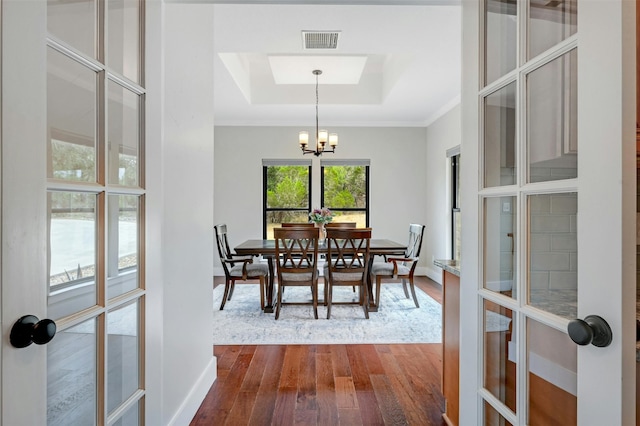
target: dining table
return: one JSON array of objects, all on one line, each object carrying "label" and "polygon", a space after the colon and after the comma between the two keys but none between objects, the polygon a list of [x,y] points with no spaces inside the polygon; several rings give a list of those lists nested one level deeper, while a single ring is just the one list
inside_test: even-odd
[{"label": "dining table", "polygon": [[[267,262],[269,270],[269,277],[266,290],[266,303],[264,309],[264,313],[274,313],[273,299],[275,275],[274,271],[275,239],[248,239],[234,248],[235,252],[240,255],[262,256]],[[404,255],[408,245],[385,239],[376,239],[372,238],[370,241],[370,265],[376,255],[384,256],[387,255]],[[372,283],[369,276],[367,279],[369,298],[369,312],[377,312],[377,307],[374,302],[372,296]],[[321,256],[327,253],[327,249],[326,240],[318,245],[318,252]]]}]

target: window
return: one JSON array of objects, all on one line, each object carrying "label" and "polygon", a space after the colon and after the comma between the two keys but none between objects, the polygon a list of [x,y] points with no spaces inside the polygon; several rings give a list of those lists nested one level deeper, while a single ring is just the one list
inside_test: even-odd
[{"label": "window", "polygon": [[300,222],[305,223],[309,221],[309,214],[311,202],[311,160],[263,160],[263,238],[273,239],[273,228],[277,227],[284,222]]},{"label": "window", "polygon": [[334,214],[334,222],[356,222],[358,227],[369,227],[369,160],[321,160],[321,206],[331,209]]},{"label": "window", "polygon": [[461,233],[460,192],[460,151],[459,146],[447,151],[447,155],[450,159],[451,175],[451,258],[460,261],[461,245]]}]

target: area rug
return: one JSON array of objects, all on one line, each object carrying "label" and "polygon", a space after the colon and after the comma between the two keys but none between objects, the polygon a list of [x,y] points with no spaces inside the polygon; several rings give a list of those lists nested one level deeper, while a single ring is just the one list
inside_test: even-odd
[{"label": "area rug", "polygon": [[[231,300],[226,302],[225,309],[220,312],[219,308],[224,289],[223,285],[218,286],[213,290],[214,322],[214,345],[302,344],[389,344],[412,343],[440,343],[442,336],[442,306],[421,290],[416,288],[420,308],[416,308],[411,298],[407,299],[400,284],[387,284],[382,286],[381,303],[378,312],[371,312],[369,320],[365,319],[361,306],[333,305],[330,320],[326,319],[326,306],[318,305],[318,320],[314,319],[312,306],[286,305],[282,307],[279,320],[275,320],[275,314],[261,312],[259,301],[259,286],[255,284],[237,284]],[[290,287],[286,289],[284,300],[302,301],[311,299],[310,289]],[[355,300],[357,294],[347,287],[335,288],[333,301],[346,301]],[[323,294],[321,284],[319,294]]]}]

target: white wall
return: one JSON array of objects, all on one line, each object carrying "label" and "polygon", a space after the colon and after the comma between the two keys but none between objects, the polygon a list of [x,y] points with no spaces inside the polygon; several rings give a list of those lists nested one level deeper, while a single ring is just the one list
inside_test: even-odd
[{"label": "white wall", "polygon": [[147,118],[147,264],[146,277],[148,293],[147,302],[147,423],[157,425],[189,423],[216,377],[216,363],[212,353],[213,325],[212,287],[213,223],[213,6],[206,4],[181,4],[149,2],[147,6],[147,65],[148,75]]},{"label": "white wall", "polygon": [[[427,276],[441,284],[442,273],[441,268],[434,266],[432,259],[451,259],[451,216],[450,203],[451,179],[449,159],[445,156],[447,150],[461,144],[461,117],[460,105],[458,104],[427,128],[427,160],[426,164],[427,176],[427,187],[425,192],[427,200],[426,232],[424,238],[421,259],[427,262]],[[464,159],[461,155],[461,166],[466,167]]]},{"label": "white wall", "polygon": [[[370,159],[370,225],[373,229],[373,238],[386,238],[402,242],[408,241],[408,227],[410,223],[419,223],[427,225],[427,234],[431,226],[427,219],[427,164],[427,145],[425,141],[425,128],[353,128],[330,128],[339,133],[340,143],[335,154],[325,154],[320,158],[335,159]],[[299,159],[303,157],[298,145],[298,132],[302,129],[291,127],[234,127],[216,126],[215,131],[215,157],[214,190],[215,197],[214,218],[215,223],[227,223],[231,244],[238,244],[247,239],[262,239],[262,159]],[[304,158],[313,159],[312,172],[312,189],[313,207],[320,206],[320,159],[308,154]],[[426,275],[427,257],[422,257],[418,266],[417,274]],[[215,258],[215,275],[224,275],[216,253]]]}]

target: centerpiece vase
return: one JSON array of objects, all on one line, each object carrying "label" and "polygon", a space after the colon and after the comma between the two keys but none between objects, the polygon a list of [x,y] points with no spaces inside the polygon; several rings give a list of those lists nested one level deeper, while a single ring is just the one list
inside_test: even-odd
[{"label": "centerpiece vase", "polygon": [[326,232],[325,223],[321,222],[317,222],[315,226],[319,228],[319,242],[322,244],[324,244],[326,240]]}]

